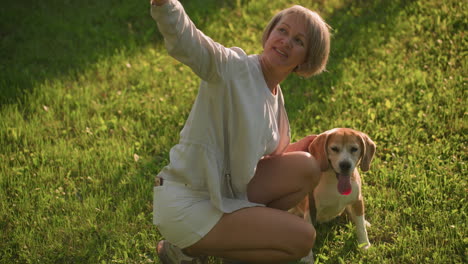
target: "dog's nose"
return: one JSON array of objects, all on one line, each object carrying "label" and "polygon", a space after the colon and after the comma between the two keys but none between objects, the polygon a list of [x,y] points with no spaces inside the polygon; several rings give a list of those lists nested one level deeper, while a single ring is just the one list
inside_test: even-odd
[{"label": "dog's nose", "polygon": [[339,165],[340,169],[343,171],[349,171],[351,167],[351,163],[347,161],[342,161],[344,162],[340,162]]}]

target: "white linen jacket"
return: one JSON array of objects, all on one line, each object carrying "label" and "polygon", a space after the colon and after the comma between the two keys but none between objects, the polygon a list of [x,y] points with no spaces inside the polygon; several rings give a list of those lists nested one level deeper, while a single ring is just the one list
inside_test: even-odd
[{"label": "white linen jacket", "polygon": [[[159,174],[163,179],[184,183],[194,190],[207,191],[213,204],[223,212],[229,213],[245,207],[264,206],[247,201],[247,185],[254,175],[257,164],[265,155],[282,153],[290,143],[290,130],[281,90],[278,86],[278,112],[273,111],[269,97],[273,96],[267,86],[261,68],[258,55],[247,55],[241,48],[226,48],[206,36],[196,28],[185,12],[181,4],[176,0],[171,0],[163,6],[151,6],[151,15],[157,23],[169,54],[179,61],[187,65],[202,79],[196,99],[185,125],[180,134],[180,142],[170,150],[170,162]],[[267,146],[272,141],[279,142],[274,153],[265,153]],[[231,181],[226,176],[228,167],[230,169]]]}]

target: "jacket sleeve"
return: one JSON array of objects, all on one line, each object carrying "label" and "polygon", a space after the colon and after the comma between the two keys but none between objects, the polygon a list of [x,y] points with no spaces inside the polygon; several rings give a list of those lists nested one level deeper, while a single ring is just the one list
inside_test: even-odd
[{"label": "jacket sleeve", "polygon": [[231,57],[237,54],[229,49],[214,41],[197,29],[186,13],[179,1],[175,0],[170,0],[162,6],[151,6],[151,14],[153,18],[157,23],[159,29],[164,38],[165,44],[169,54],[177,60],[187,65],[202,79],[206,81],[215,81],[221,78],[226,70],[227,64],[227,60]]}]

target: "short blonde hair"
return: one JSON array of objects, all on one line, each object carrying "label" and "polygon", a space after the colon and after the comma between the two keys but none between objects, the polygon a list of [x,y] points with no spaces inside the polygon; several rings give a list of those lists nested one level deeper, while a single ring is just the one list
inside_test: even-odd
[{"label": "short blonde hair", "polygon": [[284,16],[291,14],[299,16],[303,18],[306,24],[307,32],[307,50],[305,62],[294,69],[294,72],[300,76],[305,77],[310,77],[324,71],[327,63],[330,49],[330,31],[329,33],[330,26],[321,18],[319,14],[299,5],[295,5],[295,6],[282,10],[273,17],[263,32],[262,42],[263,48],[265,44],[275,26],[279,23]]}]

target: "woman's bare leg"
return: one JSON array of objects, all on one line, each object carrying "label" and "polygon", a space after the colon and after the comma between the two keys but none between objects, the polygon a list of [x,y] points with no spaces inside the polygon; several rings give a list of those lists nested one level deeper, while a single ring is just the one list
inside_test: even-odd
[{"label": "woman's bare leg", "polygon": [[300,151],[284,153],[283,155],[261,160],[257,166],[256,174],[250,182],[248,186],[248,194],[249,200],[253,202],[265,204],[269,207],[275,208],[283,210],[288,210],[295,206],[318,184],[320,176],[320,167],[314,157],[309,153]]},{"label": "woman's bare leg", "polygon": [[234,259],[256,263],[283,263],[301,258],[309,253],[315,241],[315,230],[313,226],[296,216],[284,211],[293,207],[312,189],[313,185],[317,183],[320,172],[319,167],[314,158],[306,152],[291,152],[283,155],[263,160],[259,162],[256,173],[248,187],[248,196],[250,201],[265,204],[269,207],[257,207],[241,209],[230,214],[225,214],[212,230],[201,240],[185,250],[189,255],[208,255]]},{"label": "woman's bare leg", "polygon": [[253,207],[239,210],[229,214],[225,214],[214,228],[202,239],[194,245],[185,250],[188,255],[207,255],[239,260],[251,263],[284,263],[295,260],[307,255],[314,244],[315,238],[315,230],[312,225],[308,224],[300,218],[287,212],[276,209],[261,207]]}]

